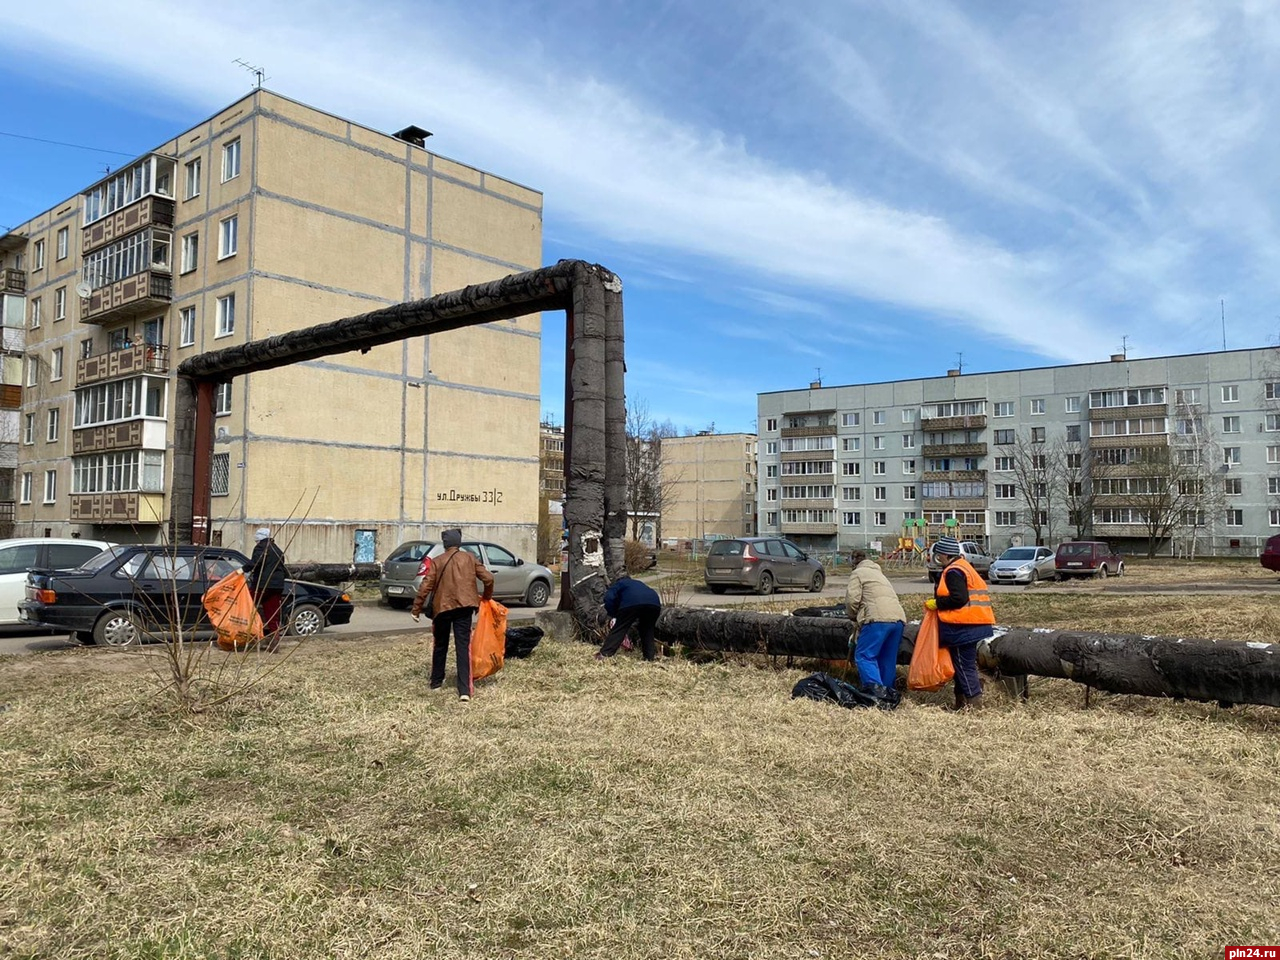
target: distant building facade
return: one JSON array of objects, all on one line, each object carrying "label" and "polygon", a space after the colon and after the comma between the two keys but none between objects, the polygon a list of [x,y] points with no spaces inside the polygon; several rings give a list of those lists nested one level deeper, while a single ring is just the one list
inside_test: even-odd
[{"label": "distant building facade", "polygon": [[[69,535],[149,542],[169,535],[175,367],[191,356],[541,267],[541,194],[423,149],[427,132],[411,126],[394,137],[260,89],[0,237],[6,351],[11,329],[22,332],[25,363],[16,431],[16,528],[20,534]],[[537,315],[423,337],[237,378],[217,391],[211,540],[247,550],[258,525],[280,527],[291,558],[339,561],[377,556],[404,539],[434,536],[446,525],[532,555],[537,521],[540,319]],[[0,385],[0,418],[15,410]]]},{"label": "distant building facade", "polygon": [[[1118,355],[1106,362],[908,380],[763,393],[758,396],[760,484],[758,502],[761,532],[782,534],[813,550],[847,550],[878,545],[887,552],[920,523],[930,540],[947,529],[983,541],[994,550],[1040,538],[1051,545],[1083,536],[1112,541],[1127,550],[1146,550],[1151,489],[1159,482],[1144,465],[1153,460],[1196,467],[1198,473],[1176,483],[1202,491],[1200,498],[1181,501],[1173,532],[1162,552],[1194,540],[1197,551],[1219,555],[1254,555],[1265,538],[1280,531],[1280,348],[1271,347],[1135,360]],[[1049,461],[1057,455],[1061,472],[1040,482],[1022,468]],[[1041,502],[1026,492],[1027,485],[1054,487]]]},{"label": "distant building facade", "polygon": [[663,540],[699,540],[709,537],[738,537],[756,535],[756,483],[757,439],[754,434],[704,434],[693,436],[665,438],[661,441],[661,465],[664,501],[661,522]]}]

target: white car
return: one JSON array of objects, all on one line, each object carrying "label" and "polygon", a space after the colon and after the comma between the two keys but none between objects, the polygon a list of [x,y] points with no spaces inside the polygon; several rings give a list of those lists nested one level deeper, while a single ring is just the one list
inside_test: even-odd
[{"label": "white car", "polygon": [[35,568],[44,569],[74,569],[113,544],[109,542],[74,538],[17,538],[0,541],[0,625],[17,624],[21,622],[17,604],[24,601],[28,570]]}]

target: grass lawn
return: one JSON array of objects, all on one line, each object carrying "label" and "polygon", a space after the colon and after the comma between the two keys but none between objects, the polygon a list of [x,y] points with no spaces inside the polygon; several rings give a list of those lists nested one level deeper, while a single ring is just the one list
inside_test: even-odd
[{"label": "grass lawn", "polygon": [[[589,646],[544,641],[530,661],[514,661],[469,704],[425,689],[428,649],[410,634],[365,641],[309,640],[248,695],[211,714],[179,718],[157,692],[152,655],[100,649],[2,659],[0,671],[0,956],[22,958],[332,958],[505,957],[693,958],[1212,957],[1227,945],[1280,941],[1280,712],[1099,695],[1062,681],[1034,681],[1030,704],[1005,702],[992,684],[992,709],[960,716],[941,710],[951,691],[909,696],[898,712],[852,711],[788,697],[803,672],[743,661],[698,665],[675,657],[652,666],[627,657],[596,665]],[[1211,636],[1204,625],[1225,622],[1239,639],[1272,639],[1280,622],[1267,598],[1081,597],[1028,593],[997,598],[1001,622]]]}]

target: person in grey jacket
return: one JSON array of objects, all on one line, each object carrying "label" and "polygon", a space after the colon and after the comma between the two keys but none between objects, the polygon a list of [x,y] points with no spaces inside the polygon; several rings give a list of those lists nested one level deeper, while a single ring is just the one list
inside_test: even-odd
[{"label": "person in grey jacket", "polygon": [[868,558],[864,552],[856,551],[852,558],[854,567],[847,587],[845,604],[848,617],[856,623],[856,644],[852,658],[857,668],[862,689],[873,697],[896,704],[900,698],[895,686],[897,660],[905,622],[905,613],[896,592],[876,562]]}]

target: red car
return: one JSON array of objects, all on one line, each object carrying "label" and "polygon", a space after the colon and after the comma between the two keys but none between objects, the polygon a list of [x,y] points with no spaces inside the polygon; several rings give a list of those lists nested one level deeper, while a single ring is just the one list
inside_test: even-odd
[{"label": "red car", "polygon": [[1260,563],[1265,569],[1280,572],[1280,535],[1269,537],[1259,558]]},{"label": "red car", "polygon": [[1056,551],[1055,560],[1057,580],[1064,580],[1073,577],[1095,577],[1103,580],[1110,575],[1122,576],[1124,572],[1124,563],[1122,557],[1107,543],[1099,541],[1074,541],[1061,544]]}]

